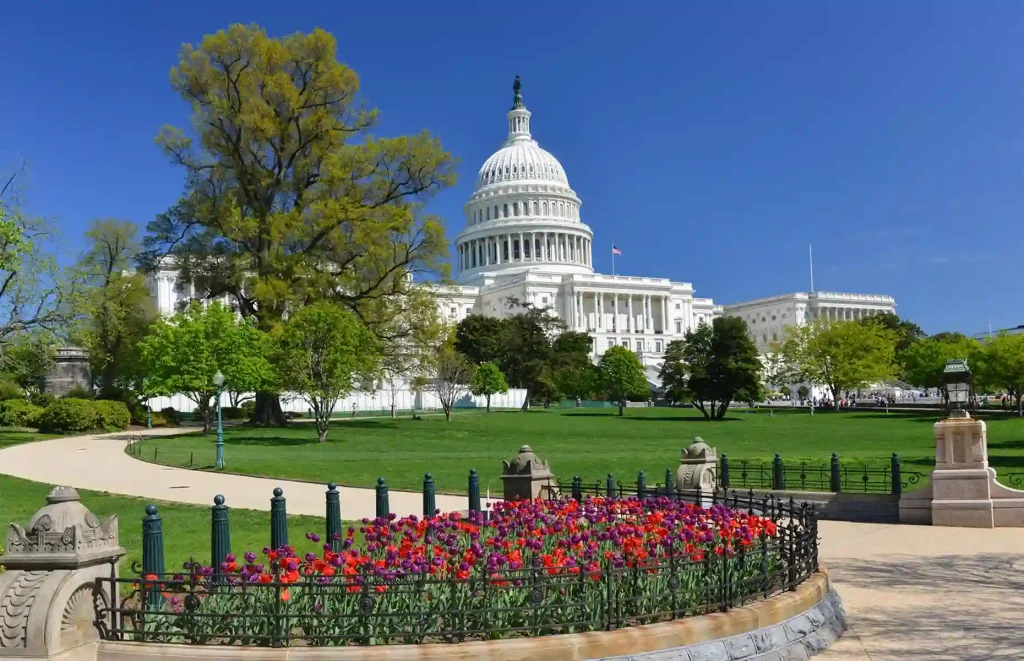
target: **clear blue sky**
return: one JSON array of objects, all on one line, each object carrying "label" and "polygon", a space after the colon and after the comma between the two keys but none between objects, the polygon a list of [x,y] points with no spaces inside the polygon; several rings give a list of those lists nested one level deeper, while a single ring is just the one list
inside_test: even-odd
[{"label": "clear blue sky", "polygon": [[1024,323],[1021,300],[1024,85],[1024,2],[910,2],[502,3],[66,2],[11,3],[0,18],[0,166],[24,158],[32,169],[29,210],[56,219],[70,255],[81,247],[81,231],[93,217],[118,217],[144,224],[175,201],[183,178],[151,142],[161,124],[187,125],[187,108],[169,89],[168,72],[181,45],[234,22],[257,22],[276,35],[322,27],[338,36],[340,59],[360,73],[365,100],[382,110],[382,135],[432,129],[461,161],[459,184],[431,205],[447,221],[451,237],[463,226],[462,205],[470,193],[478,166],[504,140],[512,77],[521,73],[535,137],[561,161],[583,202],[582,217],[595,230],[595,266],[609,272],[612,242],[622,249],[618,272],[690,281],[700,295],[727,303],[808,288],[807,244],[814,243],[816,286],[824,290],[893,294],[900,313],[930,331],[974,331]]}]

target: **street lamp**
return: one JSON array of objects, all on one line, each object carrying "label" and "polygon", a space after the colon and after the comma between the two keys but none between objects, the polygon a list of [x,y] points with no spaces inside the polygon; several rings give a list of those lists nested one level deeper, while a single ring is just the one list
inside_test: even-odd
[{"label": "street lamp", "polygon": [[962,359],[949,359],[946,363],[943,373],[943,381],[946,388],[949,404],[951,408],[950,418],[970,417],[964,407],[969,400],[972,374],[966,360]]},{"label": "street lamp", "polygon": [[221,405],[221,399],[222,389],[225,382],[225,377],[219,369],[214,376],[214,382],[217,388],[217,427],[216,454],[215,469],[223,469],[225,466],[223,452],[224,443],[222,422]]}]

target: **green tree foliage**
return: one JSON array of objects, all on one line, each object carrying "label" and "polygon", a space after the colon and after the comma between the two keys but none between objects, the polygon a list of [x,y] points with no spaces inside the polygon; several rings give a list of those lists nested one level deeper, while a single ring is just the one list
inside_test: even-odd
[{"label": "green tree foliage", "polygon": [[100,398],[121,399],[140,386],[141,381],[139,344],[156,317],[156,306],[145,277],[130,271],[139,251],[136,226],[129,221],[100,219],[93,221],[85,234],[88,246],[77,267],[84,285],[79,305],[83,317],[77,330],[77,341],[89,351],[92,375]]},{"label": "green tree foliage", "polygon": [[[171,87],[191,106],[193,135],[166,127],[156,141],[185,173],[185,193],[176,205],[148,226],[146,263],[154,267],[165,254],[173,256],[182,276],[206,296],[231,295],[245,318],[254,318],[261,329],[270,330],[282,320],[289,309],[321,300],[333,301],[352,311],[384,342],[398,342],[415,331],[408,321],[417,317],[411,306],[437,306],[431,297],[412,284],[414,274],[448,275],[447,246],[441,220],[424,212],[429,198],[455,182],[455,159],[427,131],[411,136],[379,137],[370,134],[378,113],[360,103],[358,74],[338,61],[334,36],[320,29],[273,39],[257,26],[236,25],[205,37],[199,45],[185,45],[171,74]],[[263,391],[257,395],[254,422],[282,422],[283,418],[276,396]]]},{"label": "green tree foliage", "polygon": [[599,380],[597,368],[591,361],[593,338],[586,333],[567,331],[555,338],[552,347],[550,378],[560,395],[576,399],[587,399],[596,395],[599,389]]},{"label": "green tree foliage", "polygon": [[14,335],[3,349],[2,357],[0,357],[0,369],[3,373],[3,378],[16,384],[28,395],[38,394],[42,391],[45,379],[54,365],[55,341],[54,335],[44,330],[36,329]]},{"label": "green tree foliage", "polygon": [[828,387],[834,401],[838,401],[845,392],[852,391],[875,382],[892,378],[896,373],[895,356],[896,335],[880,324],[864,323],[857,321],[816,321],[791,329],[779,350],[783,359],[797,380]]},{"label": "green tree foliage", "polygon": [[320,443],[326,442],[330,419],[338,400],[351,393],[360,381],[375,373],[379,366],[378,341],[353,314],[333,303],[321,302],[300,309],[285,322],[275,361],[281,386],[300,395],[313,410]]},{"label": "green tree foliage", "polygon": [[28,331],[33,331],[40,335],[63,335],[76,314],[71,304],[77,295],[78,281],[72,275],[61,270],[53,256],[57,248],[53,243],[54,232],[45,220],[27,215],[20,209],[18,178],[25,171],[22,167],[5,179],[0,179],[0,358],[16,336]]},{"label": "green tree foliage", "polygon": [[976,371],[980,368],[983,349],[980,343],[973,339],[958,333],[945,333],[917,341],[909,346],[901,356],[905,379],[917,387],[939,390],[946,397],[942,374],[948,359],[967,359],[972,368]]},{"label": "green tree foliage", "polygon": [[510,390],[503,374],[495,363],[485,362],[476,369],[471,381],[471,391],[474,395],[486,397],[486,407],[489,413],[491,406],[491,398],[493,394],[506,393]]},{"label": "green tree foliage", "polygon": [[902,319],[893,312],[884,312],[879,314],[869,316],[859,320],[858,323],[865,324],[878,324],[892,332],[895,338],[894,355],[901,377],[906,378],[908,373],[905,364],[904,357],[907,351],[917,342],[926,336],[922,329],[915,323]]},{"label": "green tree foliage", "polygon": [[661,376],[666,392],[673,401],[692,401],[706,419],[723,420],[732,401],[756,401],[762,399],[764,390],[761,380],[762,367],[755,345],[749,337],[746,323],[739,317],[718,317],[710,324],[702,324],[686,333],[684,339],[671,342],[667,345]]},{"label": "green tree foliage", "polygon": [[146,396],[182,394],[194,402],[204,421],[204,434],[209,430],[210,415],[217,389],[213,379],[218,369],[225,377],[225,387],[241,390],[257,390],[273,382],[274,375],[268,358],[269,344],[267,337],[251,323],[237,318],[233,311],[219,303],[204,305],[194,301],[187,309],[153,324],[139,346],[142,369],[145,376],[143,391]]},{"label": "green tree foliage", "polygon": [[974,370],[985,384],[1002,389],[1013,398],[1020,415],[1024,416],[1024,408],[1022,408],[1022,396],[1024,396],[1024,335],[1011,335],[1003,333],[985,342],[980,361],[980,369]]},{"label": "green tree foliage", "polygon": [[601,386],[606,395],[609,399],[618,403],[619,415],[623,415],[626,400],[633,399],[642,399],[646,400],[649,396],[649,388],[642,363],[636,354],[622,346],[616,346],[608,349],[603,355],[598,366]]},{"label": "green tree foliage", "polygon": [[454,347],[472,363],[478,365],[488,362],[492,362],[500,366],[503,362],[505,352],[502,345],[505,328],[504,320],[482,315],[472,314],[467,316],[456,326]]}]

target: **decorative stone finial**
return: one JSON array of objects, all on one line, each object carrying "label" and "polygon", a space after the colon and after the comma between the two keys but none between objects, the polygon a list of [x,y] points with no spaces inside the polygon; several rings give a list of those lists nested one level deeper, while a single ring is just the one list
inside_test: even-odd
[{"label": "decorative stone finial", "polygon": [[276,487],[273,491],[273,495],[276,497],[280,497],[283,495],[283,491],[280,487]]},{"label": "decorative stone finial", "polygon": [[700,437],[696,437],[691,445],[682,451],[682,456],[676,476],[676,492],[696,492],[696,503],[703,505],[717,487],[717,454],[715,449],[704,442]]},{"label": "decorative stone finial", "polygon": [[224,496],[222,495],[216,495],[214,499],[214,503],[216,506],[220,506],[224,504],[225,500]]},{"label": "decorative stone finial", "polygon": [[504,500],[532,499],[542,495],[542,489],[552,484],[554,477],[547,462],[537,456],[529,445],[521,445],[518,454],[510,461],[502,461],[502,478],[504,486]]},{"label": "decorative stone finial", "polygon": [[517,74],[514,80],[513,86],[514,98],[512,109],[524,108],[524,105],[521,90],[521,80],[519,75]]}]

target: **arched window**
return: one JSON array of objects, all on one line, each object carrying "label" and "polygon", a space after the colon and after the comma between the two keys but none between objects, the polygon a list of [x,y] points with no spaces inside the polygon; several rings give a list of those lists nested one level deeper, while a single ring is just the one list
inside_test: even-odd
[{"label": "arched window", "polygon": [[499,208],[496,204],[494,207],[494,219],[498,219],[500,217],[499,214]]},{"label": "arched window", "polygon": [[491,214],[490,207],[488,207],[486,211],[486,219],[489,220],[491,219]]},{"label": "arched window", "polygon": [[509,216],[509,210],[508,205],[507,203],[503,205],[503,217],[506,218]]},{"label": "arched window", "polygon": [[543,215],[547,216],[548,214],[548,205],[547,201],[543,201],[545,202],[542,202],[542,211]]},{"label": "arched window", "polygon": [[533,214],[534,216],[538,215],[538,203],[537,201],[533,201]]},{"label": "arched window", "polygon": [[513,175],[517,174],[517,165],[514,164],[512,167],[512,173]]},{"label": "arched window", "polygon": [[517,217],[519,216],[519,204],[515,201],[512,206],[513,210],[513,215]]}]

